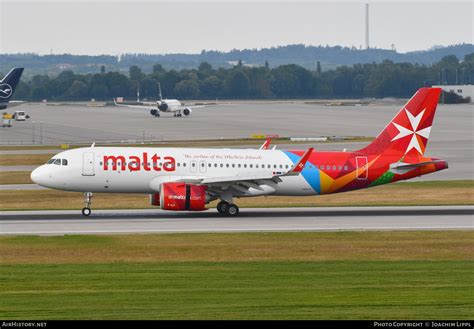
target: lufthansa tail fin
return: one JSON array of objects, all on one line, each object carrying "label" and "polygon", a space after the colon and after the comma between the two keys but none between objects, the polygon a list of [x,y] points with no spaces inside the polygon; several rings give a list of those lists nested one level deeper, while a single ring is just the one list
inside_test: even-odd
[{"label": "lufthansa tail fin", "polygon": [[13,95],[16,87],[18,83],[23,72],[24,68],[14,68],[9,71],[7,75],[0,81],[0,103],[5,105],[9,102]]},{"label": "lufthansa tail fin", "polygon": [[384,153],[402,157],[406,155],[423,155],[426,149],[439,97],[441,92],[441,88],[421,88],[415,94],[381,132],[371,144],[364,148],[358,151],[366,154],[380,154]]}]

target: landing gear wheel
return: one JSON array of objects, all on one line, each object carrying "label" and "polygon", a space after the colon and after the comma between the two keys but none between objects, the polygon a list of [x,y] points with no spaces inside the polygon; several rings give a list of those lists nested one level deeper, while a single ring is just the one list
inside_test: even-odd
[{"label": "landing gear wheel", "polygon": [[87,207],[83,207],[85,208],[82,208],[82,214],[85,216],[89,216],[91,213],[91,209]]},{"label": "landing gear wheel", "polygon": [[239,209],[237,205],[233,204],[229,204],[225,210],[226,215],[233,217],[238,215],[239,213]]},{"label": "landing gear wheel", "polygon": [[93,194],[90,192],[85,192],[84,194],[84,198],[85,206],[86,207],[82,208],[82,214],[87,217],[88,216],[91,214],[91,208]]},{"label": "landing gear wheel", "polygon": [[225,201],[222,201],[217,204],[217,210],[219,213],[224,214],[226,211],[227,207],[229,204],[229,203]]}]

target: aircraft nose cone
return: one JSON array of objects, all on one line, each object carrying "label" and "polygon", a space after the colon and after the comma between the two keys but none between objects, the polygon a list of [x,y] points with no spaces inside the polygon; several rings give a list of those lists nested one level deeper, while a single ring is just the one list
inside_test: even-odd
[{"label": "aircraft nose cone", "polygon": [[48,175],[44,166],[40,166],[31,172],[30,177],[33,182],[39,185],[44,186],[45,186],[47,181]]}]

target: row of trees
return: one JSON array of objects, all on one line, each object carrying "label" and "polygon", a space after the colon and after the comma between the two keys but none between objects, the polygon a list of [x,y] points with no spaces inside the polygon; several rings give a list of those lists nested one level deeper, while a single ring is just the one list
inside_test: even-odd
[{"label": "row of trees", "polygon": [[159,64],[154,65],[152,73],[146,74],[137,66],[130,67],[128,76],[118,72],[106,72],[104,66],[98,74],[75,74],[71,71],[64,71],[57,76],[37,75],[28,81],[21,81],[15,98],[25,100],[88,100],[93,98],[97,100],[110,100],[114,97],[136,98],[138,89],[142,99],[156,99],[158,82],[160,82],[164,96],[168,98],[191,99],[207,99],[226,98],[235,99],[308,98],[353,97],[357,98],[368,97],[410,97],[419,87],[440,84],[471,83],[474,69],[474,54],[466,55],[462,63],[454,56],[446,56],[439,62],[430,66],[406,63],[396,63],[386,60],[379,64],[357,64],[353,66],[340,66],[334,70],[322,71],[318,62],[315,72],[293,64],[270,68],[267,62],[263,67],[247,67],[240,63],[229,69],[222,68],[216,69],[206,62],[201,63],[197,69],[166,70]]}]

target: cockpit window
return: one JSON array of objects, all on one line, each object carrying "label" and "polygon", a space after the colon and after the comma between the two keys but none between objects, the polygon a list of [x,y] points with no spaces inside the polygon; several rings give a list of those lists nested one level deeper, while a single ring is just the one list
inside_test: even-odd
[{"label": "cockpit window", "polygon": [[61,164],[61,160],[59,159],[55,159],[55,160],[53,164],[58,165],[60,165]]},{"label": "cockpit window", "polygon": [[52,158],[54,159],[51,159],[46,163],[49,164],[53,163],[56,159]]},{"label": "cockpit window", "polygon": [[63,166],[67,166],[68,164],[68,163],[67,159],[62,159],[62,164]]}]

